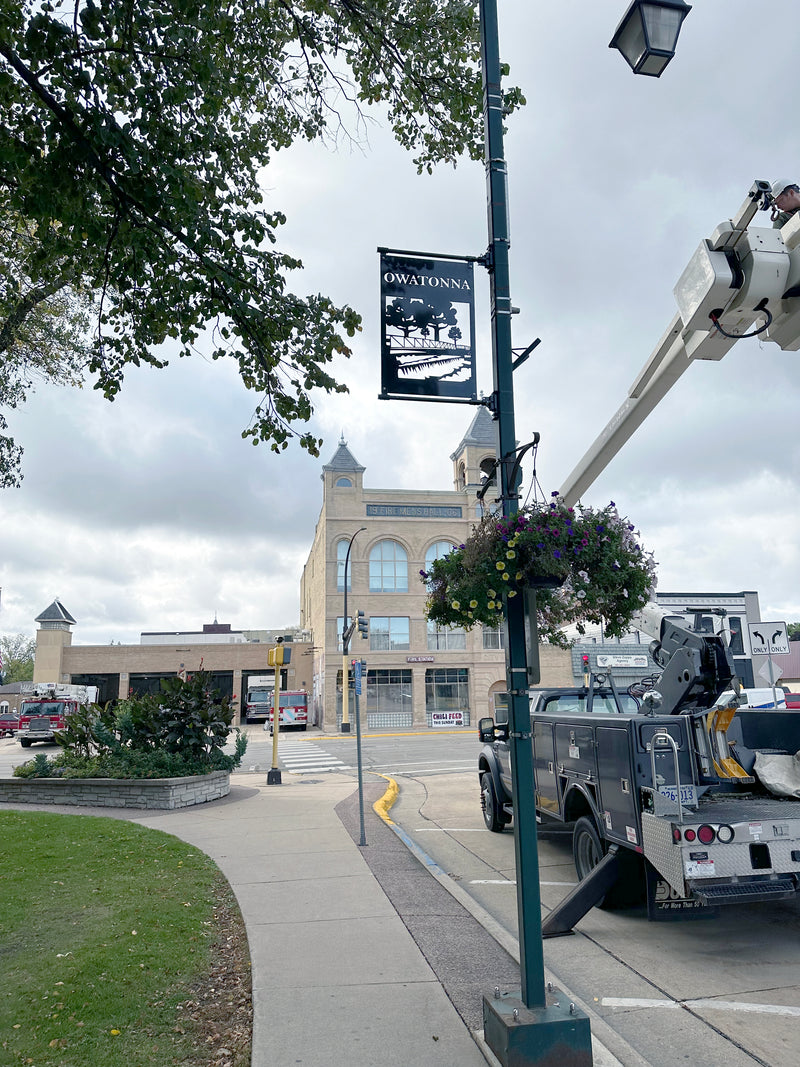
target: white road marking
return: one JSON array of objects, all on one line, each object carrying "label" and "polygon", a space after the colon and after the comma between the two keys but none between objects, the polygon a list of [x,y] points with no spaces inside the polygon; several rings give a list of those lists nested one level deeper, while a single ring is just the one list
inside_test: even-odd
[{"label": "white road marking", "polygon": [[281,762],[287,771],[300,774],[305,773],[317,773],[334,770],[350,770],[350,766],[329,753],[310,742],[282,742],[279,739],[278,754]]},{"label": "white road marking", "polygon": [[429,828],[420,828],[414,831],[418,833],[431,832],[446,832],[457,833],[472,832],[489,833],[488,829],[482,828],[454,828],[433,827]]},{"label": "white road marking", "polygon": [[[516,880],[488,880],[471,880],[469,884],[480,885],[478,884],[495,885],[517,885]],[[556,886],[573,887],[579,883],[573,882],[565,882],[540,880],[540,886]]]},{"label": "white road marking", "polygon": [[718,1000],[708,998],[680,1001],[640,998],[601,998],[602,1006],[625,1008],[658,1008],[675,1009],[685,1007],[691,1009],[772,1014],[793,1017],[800,1017],[800,1007]]},{"label": "white road marking", "polygon": [[457,760],[436,760],[416,761],[404,763],[380,764],[375,764],[374,766],[381,769],[392,767],[398,768],[403,767],[413,767],[422,766],[428,764],[444,763],[453,764],[462,764],[472,769],[474,763],[474,759],[459,759]]}]

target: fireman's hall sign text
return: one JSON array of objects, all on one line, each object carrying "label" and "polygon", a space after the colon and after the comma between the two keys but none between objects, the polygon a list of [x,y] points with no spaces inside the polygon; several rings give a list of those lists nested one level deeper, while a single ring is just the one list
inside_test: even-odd
[{"label": "fireman's hall sign text", "polygon": [[474,336],[474,275],[472,262],[395,253],[381,252],[381,364],[382,372],[381,395],[385,398],[429,397],[470,402],[477,400]]}]

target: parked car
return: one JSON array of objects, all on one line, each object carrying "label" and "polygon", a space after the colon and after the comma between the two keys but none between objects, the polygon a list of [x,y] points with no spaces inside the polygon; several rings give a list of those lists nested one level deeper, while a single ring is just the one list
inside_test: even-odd
[{"label": "parked car", "polygon": [[11,713],[0,714],[0,736],[5,737],[14,736],[18,728],[19,722],[19,717]]}]

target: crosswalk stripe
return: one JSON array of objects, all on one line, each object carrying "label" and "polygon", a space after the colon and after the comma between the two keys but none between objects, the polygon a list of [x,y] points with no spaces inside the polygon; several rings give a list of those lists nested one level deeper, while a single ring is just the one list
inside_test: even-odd
[{"label": "crosswalk stripe", "polygon": [[341,760],[315,745],[308,742],[294,742],[278,743],[278,756],[287,771],[297,773],[316,773],[335,770],[349,770],[350,768]]}]

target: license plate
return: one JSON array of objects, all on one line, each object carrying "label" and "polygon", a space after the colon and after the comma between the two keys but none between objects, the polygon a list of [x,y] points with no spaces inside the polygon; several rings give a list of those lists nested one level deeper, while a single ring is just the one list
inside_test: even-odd
[{"label": "license plate", "polygon": [[[697,802],[696,791],[694,784],[689,784],[680,786],[680,801],[681,805],[692,806],[696,806]],[[659,787],[659,794],[678,804],[678,795],[677,786],[663,786]]]}]

